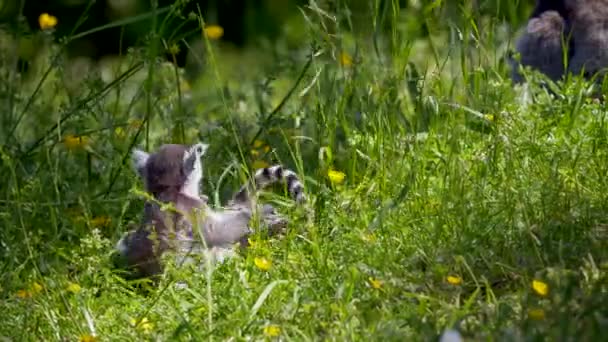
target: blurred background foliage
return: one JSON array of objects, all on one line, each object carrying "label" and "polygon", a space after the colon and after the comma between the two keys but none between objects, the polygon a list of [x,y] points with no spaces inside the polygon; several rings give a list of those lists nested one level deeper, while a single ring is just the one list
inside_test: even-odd
[{"label": "blurred background foliage", "polygon": [[[153,27],[159,27],[156,31],[168,47],[177,44],[180,48],[175,60],[179,66],[185,66],[188,52],[194,43],[200,39],[200,23],[194,14],[201,14],[207,24],[218,25],[223,28],[223,41],[240,48],[266,40],[274,41],[282,35],[293,46],[306,42],[300,7],[308,5],[306,0],[176,0],[109,0],[99,1],[77,0],[16,0],[12,1],[4,0],[0,2],[0,21],[4,32],[15,33],[19,38],[17,53],[20,58],[20,67],[25,68],[37,51],[38,41],[34,35],[39,29],[39,15],[45,12],[58,18],[54,37],[59,40],[88,32],[84,37],[68,40],[67,51],[69,56],[84,56],[97,59],[103,56],[124,53],[129,47],[140,46],[150,40]],[[310,5],[324,10],[328,13],[341,13],[341,30],[348,29],[356,34],[373,34],[399,27],[408,39],[423,38],[436,29],[440,29],[452,24],[459,25],[484,16],[490,16],[500,21],[505,20],[515,26],[520,25],[531,11],[534,1],[517,1],[495,0],[478,1],[404,0],[391,1],[385,0],[341,0],[337,1],[320,0],[310,1]],[[379,18],[378,32],[359,32],[358,26],[369,30],[369,23],[374,17]],[[394,2],[400,7],[399,16],[394,16]],[[439,15],[428,16],[432,11]]]},{"label": "blurred background foliage", "polygon": [[[199,139],[217,143],[224,151],[236,151],[237,147],[226,144],[237,135],[252,143],[267,126],[301,130],[299,135],[318,137],[320,145],[332,146],[336,156],[347,139],[351,115],[357,125],[365,122],[367,89],[329,80],[347,81],[346,73],[333,69],[326,69],[298,85],[311,63],[337,63],[347,67],[361,62],[358,50],[367,50],[370,75],[363,75],[375,79],[373,72],[392,64],[396,74],[378,82],[391,89],[399,89],[399,79],[406,78],[410,95],[391,93],[390,97],[403,96],[410,100],[391,102],[391,112],[406,113],[410,105],[415,116],[402,115],[400,125],[411,131],[424,130],[430,117],[438,115],[433,86],[427,86],[424,96],[418,82],[424,79],[424,74],[444,68],[440,55],[462,55],[458,71],[435,73],[441,79],[458,77],[466,86],[459,100],[481,110],[490,110],[507,99],[502,95],[494,97],[492,88],[484,86],[492,76],[476,67],[484,64],[499,65],[511,32],[522,25],[531,11],[535,1],[349,0],[177,0],[87,0],[12,1],[0,0],[0,96],[9,109],[2,119],[2,136],[7,148],[20,158],[49,142],[59,126],[66,134],[87,135],[106,134],[121,154],[144,137],[146,144],[169,132],[172,141],[183,142]],[[349,118],[335,128],[336,136],[315,135],[333,120],[328,117],[304,119],[318,114],[306,107],[306,89],[300,89],[302,104],[281,109],[284,113],[274,116],[291,91],[318,78],[325,94],[341,94],[345,99],[339,110],[348,113]],[[137,127],[135,136],[120,145],[121,128]],[[207,48],[209,43],[216,47],[218,61],[208,68]],[[50,29],[41,27],[41,14],[57,18]],[[328,52],[313,62],[309,54],[321,45]],[[285,137],[266,129],[264,138],[270,140],[273,135],[276,143]],[[319,152],[312,148],[301,153],[313,159]],[[109,179],[108,193],[116,180],[114,169]],[[215,28],[214,33],[205,40],[205,28]],[[233,120],[235,116],[248,116],[247,120]],[[152,120],[153,112],[159,112],[158,120]],[[46,115],[25,115],[28,111]],[[469,96],[486,91],[485,96]],[[109,160],[114,153],[106,151]]]}]

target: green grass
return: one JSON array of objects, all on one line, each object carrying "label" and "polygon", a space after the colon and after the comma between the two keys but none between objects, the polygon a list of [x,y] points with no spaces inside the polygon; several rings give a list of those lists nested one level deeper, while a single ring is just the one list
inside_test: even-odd
[{"label": "green grass", "polygon": [[[510,37],[498,21],[474,15],[457,24],[432,25],[429,37],[411,36],[413,21],[438,20],[434,11],[418,18],[388,11],[396,25],[374,38],[372,21],[359,23],[357,36],[330,17],[345,18],[345,12],[328,14],[306,8],[305,40],[300,49],[288,50],[280,40],[270,50],[248,49],[240,55],[211,41],[205,72],[190,90],[179,88],[184,71],[152,59],[154,45],[119,59],[120,69],[115,75],[91,76],[75,86],[67,65],[52,63],[59,46],[45,44],[32,74],[19,80],[11,69],[2,69],[3,134],[0,169],[4,179],[0,186],[0,270],[0,336],[7,340],[73,340],[95,334],[99,341],[264,339],[267,326],[278,326],[283,340],[434,340],[447,328],[458,329],[467,340],[598,340],[608,327],[608,115],[604,104],[587,97],[589,84],[573,78],[556,85],[553,96],[540,85],[540,76],[532,74],[528,92],[511,85],[503,58]],[[139,221],[144,199],[136,194],[141,185],[128,162],[132,145],[153,150],[165,142],[192,143],[201,140],[211,145],[205,163],[203,191],[215,204],[223,202],[240,183],[239,167],[251,167],[256,160],[285,163],[303,176],[310,201],[303,210],[284,200],[274,202],[292,219],[287,235],[277,238],[253,236],[254,246],[246,253],[204,273],[170,268],[159,288],[144,296],[115,275],[109,264],[113,245],[124,231]],[[68,134],[87,136],[88,145],[68,149],[63,139]],[[346,174],[343,184],[332,184],[326,175],[331,168]],[[273,263],[266,272],[256,267],[254,258],[265,258]],[[549,285],[543,297],[532,288],[533,279]],[[342,48],[354,59],[351,66],[339,65]],[[255,139],[270,147],[251,154]],[[172,284],[183,278],[190,286],[180,291]],[[145,317],[148,323],[135,328],[131,321]]]}]

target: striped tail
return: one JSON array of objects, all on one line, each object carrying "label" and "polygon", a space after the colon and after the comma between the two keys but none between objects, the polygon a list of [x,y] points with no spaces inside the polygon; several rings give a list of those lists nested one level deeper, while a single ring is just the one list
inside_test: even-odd
[{"label": "striped tail", "polygon": [[268,167],[256,170],[254,177],[254,189],[251,189],[251,182],[249,182],[241,187],[241,188],[235,195],[233,199],[233,203],[245,203],[250,200],[250,190],[257,190],[278,182],[282,182],[287,185],[287,189],[294,200],[299,203],[305,202],[306,198],[303,192],[303,185],[297,176],[296,173],[288,169],[284,169],[281,165],[275,165]]}]

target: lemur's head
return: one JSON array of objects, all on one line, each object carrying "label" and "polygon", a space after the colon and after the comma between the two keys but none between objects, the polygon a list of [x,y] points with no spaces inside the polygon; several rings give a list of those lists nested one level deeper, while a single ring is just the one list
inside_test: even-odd
[{"label": "lemur's head", "polygon": [[132,153],[133,166],[144,182],[146,189],[157,198],[167,196],[172,197],[179,194],[198,199],[199,197],[199,189],[203,170],[201,158],[208,149],[208,144],[198,143],[193,145],[166,144],[161,146],[156,153],[149,153],[139,149],[134,149]]}]

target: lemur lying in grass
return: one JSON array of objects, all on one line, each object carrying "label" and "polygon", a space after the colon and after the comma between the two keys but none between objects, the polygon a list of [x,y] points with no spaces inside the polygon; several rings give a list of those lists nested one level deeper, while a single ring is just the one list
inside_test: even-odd
[{"label": "lemur lying in grass", "polygon": [[[608,67],[608,0],[537,0],[535,9],[530,17],[525,30],[516,43],[516,50],[520,55],[521,66],[528,66],[543,73],[556,82],[567,73],[580,74],[588,78],[596,74],[603,77]],[[522,83],[523,79],[518,69],[520,65],[514,59],[509,58],[512,69],[511,77],[515,82]]]},{"label": "lemur lying in grass", "polygon": [[[157,202],[174,205],[175,210],[161,208],[155,201],[147,201],[145,205],[142,224],[138,229],[126,233],[117,244],[118,255],[123,264],[131,272],[127,278],[134,279],[148,277],[155,279],[164,270],[160,260],[161,255],[167,251],[175,252],[178,263],[191,260],[188,256],[210,251],[216,255],[232,250],[232,245],[240,241],[244,246],[250,233],[250,221],[254,212],[254,205],[251,200],[250,193],[264,186],[281,181],[285,182],[292,197],[299,203],[305,201],[302,184],[294,172],[277,165],[257,170],[255,174],[253,183],[245,183],[223,210],[213,210],[207,206],[207,198],[199,194],[200,182],[202,178],[202,164],[201,159],[209,145],[198,143],[191,146],[172,144],[162,145],[157,152],[151,154],[135,148],[132,154],[134,168],[143,180],[147,191],[152,195]],[[261,211],[260,216],[272,234],[286,227],[287,220],[275,212],[273,206],[265,205]]]}]

